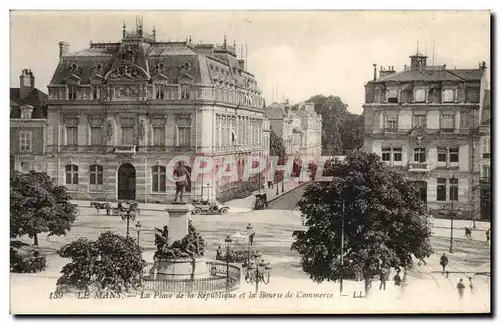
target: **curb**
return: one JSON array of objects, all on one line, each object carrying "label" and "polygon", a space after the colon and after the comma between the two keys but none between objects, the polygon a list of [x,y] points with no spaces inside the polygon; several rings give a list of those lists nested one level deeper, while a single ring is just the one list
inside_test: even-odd
[{"label": "curb", "polygon": [[295,190],[308,184],[312,182],[313,181],[309,181],[302,183],[290,190],[275,197],[267,201],[267,203],[270,203],[285,195]]}]

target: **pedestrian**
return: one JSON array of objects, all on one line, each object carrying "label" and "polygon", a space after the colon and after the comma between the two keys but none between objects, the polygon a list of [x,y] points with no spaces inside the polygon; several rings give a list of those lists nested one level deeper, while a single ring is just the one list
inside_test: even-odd
[{"label": "pedestrian", "polygon": [[465,227],[465,236],[470,239],[472,239],[471,235],[472,231],[472,229],[468,227]]},{"label": "pedestrian", "polygon": [[400,271],[398,271],[394,277],[394,282],[396,286],[400,286],[401,284],[402,279],[401,279],[400,275]]},{"label": "pedestrian", "polygon": [[384,267],[382,267],[380,271],[380,283],[379,290],[382,290],[382,287],[385,291],[386,289],[386,283],[388,275],[388,270]]},{"label": "pedestrian", "polygon": [[457,283],[458,294],[459,292],[459,297],[462,298],[463,296],[464,291],[465,287],[464,282],[463,284],[463,279],[460,279],[458,285]]},{"label": "pedestrian", "polygon": [[440,259],[440,265],[441,265],[443,270],[441,271],[445,272],[447,264],[448,264],[448,259],[445,253],[444,252]]},{"label": "pedestrian", "polygon": [[490,239],[490,227],[486,232],[486,240],[485,245],[487,245],[489,243]]},{"label": "pedestrian", "polygon": [[472,277],[469,277],[469,287],[471,291],[473,290],[473,286]]},{"label": "pedestrian", "polygon": [[222,260],[222,255],[221,246],[219,246],[216,252],[216,260]]}]

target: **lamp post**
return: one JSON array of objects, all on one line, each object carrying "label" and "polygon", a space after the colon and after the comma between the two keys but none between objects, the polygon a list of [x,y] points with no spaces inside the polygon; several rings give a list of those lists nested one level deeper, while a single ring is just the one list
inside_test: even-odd
[{"label": "lamp post", "polygon": [[126,226],[126,236],[128,239],[129,235],[130,220],[135,221],[135,210],[132,209],[132,207],[129,207],[129,208],[121,212],[121,216],[122,220],[126,220],[127,221]]},{"label": "lamp post", "polygon": [[283,172],[282,183],[282,193],[284,193],[284,174]]},{"label": "lamp post", "polygon": [[229,289],[229,267],[230,249],[232,241],[232,240],[229,235],[228,235],[225,240],[226,252],[226,289]]},{"label": "lamp post", "polygon": [[262,258],[261,260],[262,255],[257,250],[253,257],[254,261],[249,263],[248,267],[246,268],[245,279],[246,282],[251,284],[255,282],[255,295],[259,294],[258,293],[258,287],[259,283],[269,284],[272,267],[270,266],[269,262],[265,262]]},{"label": "lamp post", "polygon": [[253,231],[252,233],[253,228],[251,224],[249,223],[246,227],[246,229],[249,235],[248,240],[248,263],[250,263],[251,250],[251,246],[253,243],[253,236],[252,238]]},{"label": "lamp post", "polygon": [[278,179],[279,179],[277,174],[275,172],[275,179],[276,193],[276,197],[279,193]]},{"label": "lamp post", "polygon": [[135,226],[137,233],[137,244],[140,245],[140,233],[142,226],[140,222],[141,221],[138,221]]}]

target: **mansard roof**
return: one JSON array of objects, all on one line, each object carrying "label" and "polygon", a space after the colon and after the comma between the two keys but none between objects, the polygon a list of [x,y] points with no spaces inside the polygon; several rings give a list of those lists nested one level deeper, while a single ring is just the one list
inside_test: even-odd
[{"label": "mansard roof", "polygon": [[480,69],[443,69],[439,70],[429,69],[424,69],[420,70],[408,70],[399,72],[368,82],[369,83],[383,83],[392,81],[397,82],[410,82],[414,81],[435,82],[450,81],[454,82],[475,81],[480,81],[482,76],[483,76],[484,70]]},{"label": "mansard roof", "polygon": [[131,79],[143,78],[149,81],[156,75],[160,74],[166,78],[168,83],[176,83],[185,76],[192,78],[192,82],[196,84],[227,86],[233,86],[256,93],[261,93],[254,76],[243,68],[235,54],[234,48],[226,45],[222,47],[210,44],[194,44],[189,41],[181,42],[129,41],[125,39],[121,42],[115,43],[91,43],[89,48],[66,54],[62,56],[59,63],[54,72],[50,85],[63,85],[67,83],[68,78],[72,78],[81,84],[89,84],[94,77],[108,81],[114,70],[123,76],[121,69],[127,67],[128,72],[132,73]]}]

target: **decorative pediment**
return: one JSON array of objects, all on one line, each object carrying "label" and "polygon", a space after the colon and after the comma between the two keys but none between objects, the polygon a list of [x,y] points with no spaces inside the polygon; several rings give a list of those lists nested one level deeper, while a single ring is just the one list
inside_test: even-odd
[{"label": "decorative pediment", "polygon": [[194,79],[194,77],[187,73],[185,73],[179,76],[179,83],[192,83],[192,82]]},{"label": "decorative pediment", "polygon": [[123,65],[116,68],[107,73],[105,79],[110,80],[141,80],[148,79],[148,74],[141,68],[137,66],[133,65]]},{"label": "decorative pediment", "polygon": [[65,83],[68,84],[79,84],[81,80],[82,79],[78,76],[72,73],[73,74],[71,74],[65,78]]}]

